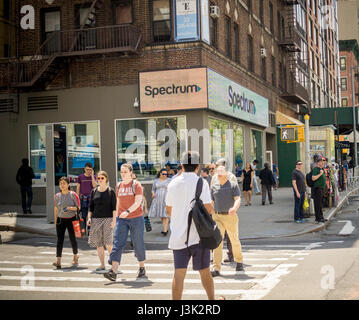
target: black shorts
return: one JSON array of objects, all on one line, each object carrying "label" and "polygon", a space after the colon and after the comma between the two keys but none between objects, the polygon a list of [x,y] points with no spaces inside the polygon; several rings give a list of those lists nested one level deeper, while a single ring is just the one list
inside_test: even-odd
[{"label": "black shorts", "polygon": [[174,261],[175,269],[187,269],[190,258],[192,257],[193,269],[195,271],[204,269],[209,268],[210,264],[210,250],[201,246],[201,244],[197,244],[183,249],[177,250],[173,250],[174,257]]}]

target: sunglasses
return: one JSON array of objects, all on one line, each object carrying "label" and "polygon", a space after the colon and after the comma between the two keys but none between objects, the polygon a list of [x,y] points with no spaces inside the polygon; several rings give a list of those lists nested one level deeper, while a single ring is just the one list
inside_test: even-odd
[{"label": "sunglasses", "polygon": [[169,174],[165,173],[162,173],[162,175],[167,176]]},{"label": "sunglasses", "polygon": [[302,165],[304,163],[297,163],[297,165]]},{"label": "sunglasses", "polygon": [[208,170],[212,171],[216,169],[215,168],[211,168]]},{"label": "sunglasses", "polygon": [[98,177],[98,180],[105,180],[105,178],[103,177]]}]

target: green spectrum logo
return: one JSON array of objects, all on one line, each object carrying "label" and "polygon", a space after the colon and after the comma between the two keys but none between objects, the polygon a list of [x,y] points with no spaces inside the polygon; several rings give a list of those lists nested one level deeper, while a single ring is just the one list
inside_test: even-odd
[{"label": "green spectrum logo", "polygon": [[196,93],[202,90],[201,89],[201,88],[195,84],[191,85],[183,85],[177,86],[174,84],[170,85],[172,86],[162,87],[156,87],[152,88],[151,86],[146,86],[145,89],[145,95],[148,96],[152,96],[152,98],[154,98],[158,95],[168,95],[185,94]]}]

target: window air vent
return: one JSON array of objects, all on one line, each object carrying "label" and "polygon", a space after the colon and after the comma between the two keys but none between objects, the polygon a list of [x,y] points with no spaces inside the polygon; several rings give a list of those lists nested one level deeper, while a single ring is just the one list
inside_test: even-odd
[{"label": "window air vent", "polygon": [[43,96],[41,97],[28,97],[28,111],[47,110],[58,110],[58,97],[56,96]]},{"label": "window air vent", "polygon": [[5,98],[0,98],[0,113],[11,112],[17,112],[17,107],[15,98],[7,97]]}]

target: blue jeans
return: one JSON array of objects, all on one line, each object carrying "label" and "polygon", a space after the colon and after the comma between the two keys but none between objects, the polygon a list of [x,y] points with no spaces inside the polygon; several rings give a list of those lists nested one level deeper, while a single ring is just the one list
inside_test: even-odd
[{"label": "blue jeans", "polygon": [[89,201],[90,197],[89,195],[84,197],[82,194],[80,198],[81,210],[81,214],[85,224],[85,230],[87,230],[87,220],[89,205]]},{"label": "blue jeans", "polygon": [[112,251],[110,255],[109,262],[111,265],[113,260],[120,263],[121,261],[122,252],[126,244],[128,236],[128,232],[130,231],[132,238],[135,254],[138,261],[141,262],[146,260],[145,250],[144,235],[144,219],[142,215],[141,217],[129,219],[116,218],[116,224],[114,232],[114,239]]},{"label": "blue jeans", "polygon": [[[22,208],[24,211],[30,209],[31,209],[32,202],[33,196],[32,190],[32,186],[20,186],[21,195],[22,201]],[[27,202],[26,199],[26,194],[27,196]]]},{"label": "blue jeans", "polygon": [[300,192],[300,197],[299,199],[294,191],[294,198],[295,202],[294,211],[294,219],[297,220],[302,219],[304,218],[303,211],[303,205],[305,198],[305,192],[301,193]]}]

